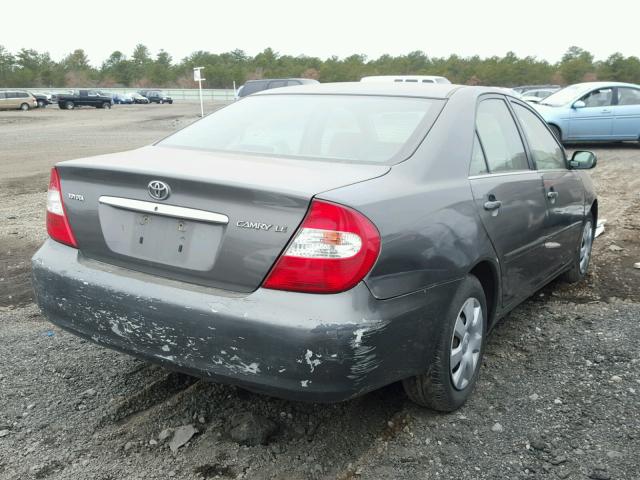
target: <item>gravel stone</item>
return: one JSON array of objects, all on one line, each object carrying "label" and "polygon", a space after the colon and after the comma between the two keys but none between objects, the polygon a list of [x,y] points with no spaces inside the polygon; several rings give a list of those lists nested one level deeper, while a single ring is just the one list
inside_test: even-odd
[{"label": "gravel stone", "polygon": [[244,412],[232,419],[232,426],[230,433],[232,440],[240,444],[249,446],[266,445],[269,438],[275,433],[277,426],[274,422],[262,416],[249,412]]},{"label": "gravel stone", "polygon": [[179,427],[175,429],[173,437],[169,444],[171,451],[175,452],[181,447],[185,445],[198,431],[193,425],[185,425]]}]

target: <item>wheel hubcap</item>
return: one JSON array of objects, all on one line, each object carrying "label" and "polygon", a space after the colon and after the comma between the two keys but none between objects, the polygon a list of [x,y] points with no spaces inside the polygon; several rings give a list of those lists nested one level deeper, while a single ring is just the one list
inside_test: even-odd
[{"label": "wheel hubcap", "polygon": [[482,308],[479,302],[476,298],[467,298],[458,314],[455,325],[451,343],[450,360],[450,373],[453,386],[458,390],[462,390],[468,386],[478,366],[484,329],[484,322]]},{"label": "wheel hubcap", "polygon": [[580,250],[580,254],[579,265],[581,274],[585,274],[587,270],[589,263],[592,246],[593,238],[592,224],[589,220],[585,225],[582,236]]}]

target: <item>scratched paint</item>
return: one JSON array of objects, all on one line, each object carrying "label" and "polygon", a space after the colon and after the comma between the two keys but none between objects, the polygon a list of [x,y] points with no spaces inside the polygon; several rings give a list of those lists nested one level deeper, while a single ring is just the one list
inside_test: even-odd
[{"label": "scratched paint", "polygon": [[319,358],[321,358],[321,355],[316,355],[317,358],[313,358],[314,354],[311,350],[307,349],[304,358],[304,359],[308,366],[309,364],[310,372],[313,373],[315,369],[315,367],[319,366],[322,362]]}]

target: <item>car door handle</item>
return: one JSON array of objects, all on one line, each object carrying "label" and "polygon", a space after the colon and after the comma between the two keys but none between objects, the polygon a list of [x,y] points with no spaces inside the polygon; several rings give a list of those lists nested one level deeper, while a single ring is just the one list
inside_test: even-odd
[{"label": "car door handle", "polygon": [[554,191],[551,191],[547,192],[547,198],[551,200],[553,200],[557,199],[558,195],[559,195],[558,192]]},{"label": "car door handle", "polygon": [[484,203],[484,209],[490,211],[496,210],[500,208],[502,204],[502,202],[497,200],[492,200],[494,201],[488,201]]},{"label": "car door handle", "polygon": [[601,113],[611,113],[611,110],[609,109],[605,109],[601,110]]}]

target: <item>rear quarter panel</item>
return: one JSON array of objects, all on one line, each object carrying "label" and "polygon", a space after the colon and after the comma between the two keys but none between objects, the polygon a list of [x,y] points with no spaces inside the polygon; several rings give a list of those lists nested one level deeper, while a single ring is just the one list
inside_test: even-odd
[{"label": "rear quarter panel", "polygon": [[472,89],[461,89],[453,95],[424,141],[409,159],[393,167],[388,174],[365,182],[323,193],[319,197],[354,207],[370,218],[379,229],[381,236],[381,254],[365,281],[376,298],[390,298],[459,279],[483,259],[490,260],[497,267],[497,260],[491,244],[476,211],[468,178],[468,169],[474,134],[476,91]]}]

